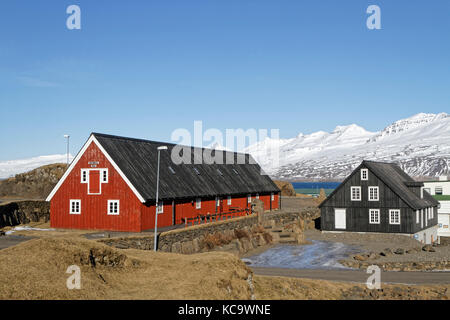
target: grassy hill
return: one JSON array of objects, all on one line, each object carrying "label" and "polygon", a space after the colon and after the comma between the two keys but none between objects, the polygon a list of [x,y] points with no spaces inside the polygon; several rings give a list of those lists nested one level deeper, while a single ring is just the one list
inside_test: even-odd
[{"label": "grassy hill", "polygon": [[65,164],[52,164],[40,167],[26,173],[18,174],[14,177],[0,181],[0,199],[45,199],[65,172],[67,165]]}]

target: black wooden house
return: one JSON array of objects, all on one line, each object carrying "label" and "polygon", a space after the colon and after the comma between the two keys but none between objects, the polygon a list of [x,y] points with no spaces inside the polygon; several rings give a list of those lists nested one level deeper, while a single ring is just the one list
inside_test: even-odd
[{"label": "black wooden house", "polygon": [[388,233],[407,234],[424,243],[430,243],[437,240],[437,208],[440,203],[423,189],[423,183],[415,181],[396,164],[368,161],[363,161],[319,206],[321,210],[321,231],[342,231]]}]

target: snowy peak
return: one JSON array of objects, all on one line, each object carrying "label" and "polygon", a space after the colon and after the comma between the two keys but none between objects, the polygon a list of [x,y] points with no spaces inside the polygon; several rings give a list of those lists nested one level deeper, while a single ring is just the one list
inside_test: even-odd
[{"label": "snowy peak", "polygon": [[396,162],[407,172],[414,176],[432,176],[449,173],[450,167],[450,117],[447,113],[433,114],[420,113],[411,117],[394,122],[381,131],[371,132],[355,124],[338,126],[331,132],[320,131],[306,135],[300,134],[296,137],[279,143],[279,152],[273,153],[268,150],[268,143],[261,142],[248,148],[247,151],[260,163],[264,170],[273,176],[283,179],[324,179],[343,178],[364,160]]},{"label": "snowy peak", "polygon": [[400,134],[410,130],[422,127],[430,124],[431,123],[438,122],[442,120],[449,119],[450,115],[446,113],[434,114],[420,113],[411,117],[404,119],[399,120],[388,126],[377,135],[373,137],[371,141],[377,141],[388,136]]}]

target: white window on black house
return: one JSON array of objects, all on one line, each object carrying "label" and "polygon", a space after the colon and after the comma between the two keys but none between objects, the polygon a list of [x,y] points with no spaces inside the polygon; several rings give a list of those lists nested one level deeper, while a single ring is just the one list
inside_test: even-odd
[{"label": "white window on black house", "polygon": [[228,196],[227,201],[227,205],[231,205],[232,203],[232,197],[230,196]]},{"label": "white window on black house", "polygon": [[420,222],[420,210],[416,210],[416,223],[419,224]]},{"label": "white window on black house", "polygon": [[271,193],[271,201],[274,201],[274,193]]},{"label": "white window on black house", "polygon": [[379,187],[377,186],[372,186],[374,187],[369,187],[368,194],[369,192],[369,201],[379,201]]},{"label": "white window on black house", "polygon": [[443,193],[443,187],[435,187],[435,194],[438,195],[442,195]]},{"label": "white window on black house", "polygon": [[88,170],[81,170],[81,183],[88,183]]},{"label": "white window on black house", "polygon": [[163,201],[159,201],[158,204],[157,212],[158,214],[162,214],[164,211],[164,203]]},{"label": "white window on black house", "polygon": [[351,189],[351,201],[361,201],[361,187],[357,186],[352,186]]},{"label": "white window on black house", "polygon": [[392,224],[399,225],[400,223],[400,210],[398,209],[393,209],[389,210],[389,223]]},{"label": "white window on black house", "polygon": [[197,198],[196,201],[196,209],[201,209],[201,198]]},{"label": "white window on black house", "polygon": [[77,215],[81,214],[81,200],[70,200],[70,214],[77,214]]},{"label": "white window on black house", "polygon": [[361,169],[361,180],[366,181],[368,180],[368,169]]},{"label": "white window on black house", "polygon": [[102,172],[102,183],[108,183],[108,169],[103,169]]},{"label": "white window on black house", "polygon": [[119,215],[120,213],[120,207],[119,200],[108,200],[108,215]]},{"label": "white window on black house", "polygon": [[251,203],[252,199],[250,193],[247,197],[247,202],[250,203]]},{"label": "white window on black house", "polygon": [[380,222],[380,209],[370,209],[369,212],[369,223],[372,224],[379,224]]}]

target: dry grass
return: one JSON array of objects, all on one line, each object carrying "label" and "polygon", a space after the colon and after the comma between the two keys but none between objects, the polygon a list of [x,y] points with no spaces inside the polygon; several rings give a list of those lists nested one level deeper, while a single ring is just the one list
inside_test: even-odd
[{"label": "dry grass", "polygon": [[343,299],[358,300],[366,300],[370,299],[385,300],[433,300],[437,299],[450,300],[450,285],[435,286],[437,285],[423,286],[391,285],[383,284],[381,290],[368,290],[365,285],[342,282],[282,277],[258,276],[254,276],[255,295],[257,299],[265,300],[269,299],[276,300],[339,300]]},{"label": "dry grass", "polygon": [[213,234],[206,234],[202,241],[202,247],[205,247],[209,249],[213,249],[214,247],[221,246],[228,244],[233,240],[233,237],[224,234],[219,232],[217,232]]},{"label": "dry grass", "polygon": [[[35,239],[7,249],[0,251],[0,299],[250,299],[251,293],[246,280],[250,271],[238,258],[231,254],[214,252],[192,255],[182,255],[167,253],[157,253],[130,249],[126,250],[118,250],[94,241],[75,238],[65,239],[59,238],[51,238]],[[74,264],[81,268],[81,290],[68,290],[66,286],[67,279],[70,275],[66,273],[67,268]],[[89,262],[90,251],[97,258],[96,268],[92,267]]]}]

